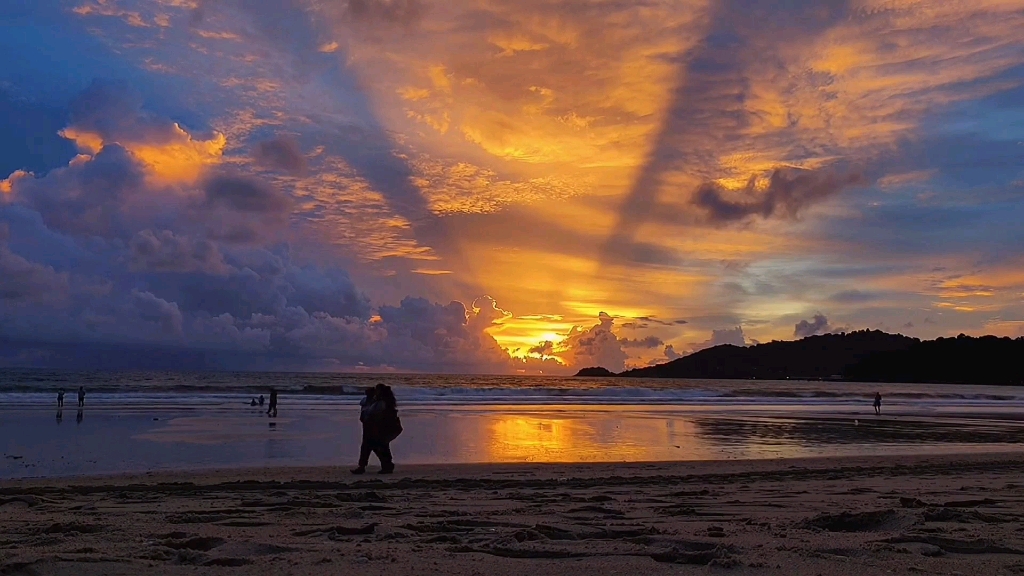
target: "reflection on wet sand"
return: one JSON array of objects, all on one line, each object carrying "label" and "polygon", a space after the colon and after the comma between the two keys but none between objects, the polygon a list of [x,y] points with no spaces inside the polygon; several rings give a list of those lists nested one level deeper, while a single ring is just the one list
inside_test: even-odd
[{"label": "reflection on wet sand", "polygon": [[932,418],[878,418],[870,417],[862,419],[846,418],[772,418],[768,417],[746,418],[717,417],[696,419],[700,436],[710,443],[737,444],[751,442],[767,446],[793,447],[868,446],[882,444],[902,445],[995,444],[1013,443],[1021,430],[1020,422],[1000,420],[970,421],[959,419],[954,421]]},{"label": "reflection on wet sand", "polygon": [[[459,463],[550,463],[720,460],[842,455],[908,454],[927,452],[1014,450],[1024,423],[992,415],[987,418],[956,418],[940,416],[852,417],[793,412],[781,415],[679,409],[662,406],[500,406],[443,408],[416,406],[401,411],[405,433],[392,445],[399,465]],[[152,413],[108,410],[97,414],[92,425],[66,428],[54,424],[52,412],[8,411],[0,423],[0,450],[33,455],[31,459],[0,461],[0,478],[27,475],[110,473],[168,468],[280,465],[351,465],[357,457],[361,431],[357,411],[297,410],[269,425],[265,418],[212,411],[199,415],[194,411]],[[74,451],[63,450],[70,442],[76,447]]]},{"label": "reflection on wet sand", "polygon": [[549,416],[542,413],[482,416],[488,421],[485,451],[479,454],[468,455],[475,461],[496,462],[569,462],[642,461],[672,459],[697,459],[709,455],[693,437],[693,422],[687,419],[637,418],[614,412],[596,412],[570,416],[561,415]]}]

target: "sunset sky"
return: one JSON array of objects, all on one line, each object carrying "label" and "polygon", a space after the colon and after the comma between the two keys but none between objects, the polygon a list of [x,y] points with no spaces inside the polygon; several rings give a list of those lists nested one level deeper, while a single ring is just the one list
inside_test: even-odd
[{"label": "sunset sky", "polygon": [[17,0],[0,3],[0,366],[565,373],[596,364],[615,370],[661,362],[719,343],[743,344],[869,327],[924,338],[959,334],[1024,334],[1024,0]]}]

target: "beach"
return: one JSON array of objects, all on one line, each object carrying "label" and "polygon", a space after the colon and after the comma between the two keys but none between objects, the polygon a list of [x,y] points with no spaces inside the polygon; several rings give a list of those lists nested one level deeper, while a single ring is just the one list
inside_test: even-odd
[{"label": "beach", "polygon": [[271,468],[6,481],[0,487],[0,573],[7,574],[358,574],[482,574],[705,573],[711,570],[739,574],[1013,574],[1024,570],[1024,457],[1018,454],[864,457],[672,463],[414,466],[391,478],[354,477],[341,467]]},{"label": "beach", "polygon": [[[75,379],[9,377],[0,392],[0,574],[435,574],[575,574],[645,572],[660,574],[717,571],[758,574],[997,574],[1024,571],[1024,451],[1022,447],[1024,389],[1007,387],[892,385],[814,382],[638,381],[465,377],[378,377],[394,384],[405,431],[392,445],[398,467],[394,476],[378,476],[374,459],[366,476],[351,476],[360,438],[357,403],[365,378],[316,375],[172,375],[92,376],[84,410],[71,405],[58,413],[48,390]],[[248,403],[271,381],[283,390],[277,418]],[[875,415],[870,400],[877,389],[883,394],[882,415]]]}]

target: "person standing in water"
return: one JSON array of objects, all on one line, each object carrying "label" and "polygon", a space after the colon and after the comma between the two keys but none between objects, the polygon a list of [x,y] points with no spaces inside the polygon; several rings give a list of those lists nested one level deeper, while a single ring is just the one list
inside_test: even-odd
[{"label": "person standing in water", "polygon": [[276,389],[270,389],[269,406],[267,412],[267,416],[277,417],[277,406],[278,398]]},{"label": "person standing in water", "polygon": [[65,391],[62,387],[58,392],[57,397],[57,401],[58,407],[59,409],[63,407]]},{"label": "person standing in water", "polygon": [[383,384],[378,384],[373,390],[367,390],[366,397],[360,402],[361,406],[360,420],[363,424],[363,435],[358,466],[350,471],[354,474],[364,474],[371,452],[376,454],[381,464],[380,474],[392,474],[395,467],[389,444],[402,433],[402,427],[397,411],[397,401],[391,388]]},{"label": "person standing in water", "polygon": [[261,407],[263,407],[265,403],[265,399],[263,395],[261,394],[258,399],[258,405]]},{"label": "person standing in water", "polygon": [[876,415],[880,415],[881,404],[882,402],[882,398],[879,392],[876,392],[873,405],[874,409]]},{"label": "person standing in water", "polygon": [[85,394],[84,386],[80,386],[78,390],[78,407],[80,408],[84,407],[85,398],[86,392]]}]

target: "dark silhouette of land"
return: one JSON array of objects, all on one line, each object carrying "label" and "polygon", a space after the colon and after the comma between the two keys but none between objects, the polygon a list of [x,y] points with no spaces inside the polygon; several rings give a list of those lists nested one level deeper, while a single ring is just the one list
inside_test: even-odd
[{"label": "dark silhouette of land", "polygon": [[[873,330],[865,330],[848,333],[813,336],[794,341],[778,341],[747,347],[723,345],[703,350],[663,364],[630,370],[613,375],[619,377],[744,379],[785,379],[838,380],[872,382],[938,383],[1007,385],[1024,385],[1024,337],[1014,339],[996,336],[941,338],[929,341]],[[588,367],[576,375],[582,376],[602,376],[601,369]]]},{"label": "dark silhouette of land", "polygon": [[583,377],[605,377],[618,376],[614,372],[602,367],[589,367],[579,370],[574,376]]}]

